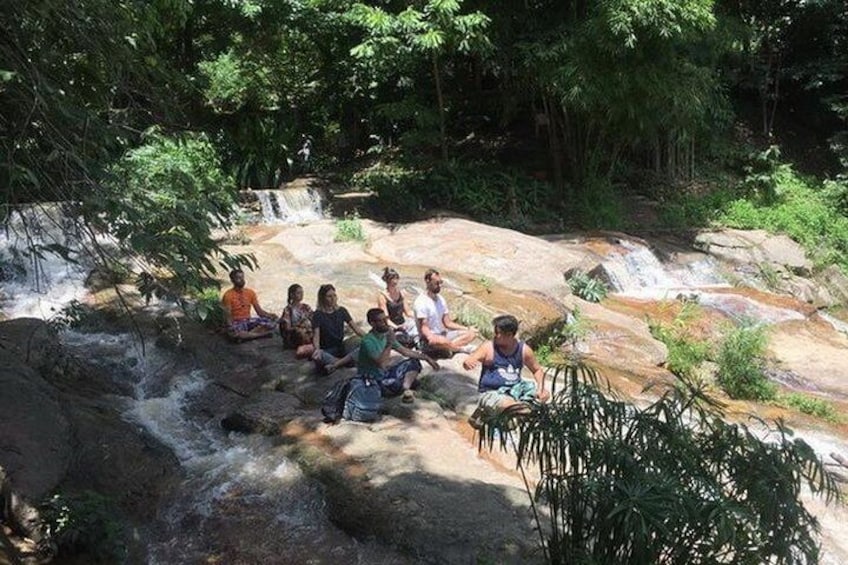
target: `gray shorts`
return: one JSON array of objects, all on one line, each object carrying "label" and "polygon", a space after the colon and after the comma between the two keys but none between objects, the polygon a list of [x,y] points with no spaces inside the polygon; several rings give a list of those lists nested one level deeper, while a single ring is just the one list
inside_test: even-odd
[{"label": "gray shorts", "polygon": [[[505,400],[510,400],[517,402],[522,401],[510,395],[511,388],[504,387],[498,390],[491,390],[482,392],[478,401],[478,405],[490,414],[496,414],[502,410],[501,403]],[[531,394],[535,394],[536,386],[534,382],[524,381],[524,386]]]}]

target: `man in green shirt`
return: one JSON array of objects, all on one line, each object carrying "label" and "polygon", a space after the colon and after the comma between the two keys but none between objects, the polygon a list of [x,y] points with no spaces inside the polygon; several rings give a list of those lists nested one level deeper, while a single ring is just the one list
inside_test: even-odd
[{"label": "man in green shirt", "polygon": [[[359,376],[373,379],[379,382],[383,397],[392,397],[402,394],[402,401],[409,404],[415,400],[412,388],[422,368],[420,360],[426,361],[434,369],[439,369],[438,363],[427,355],[407,348],[399,344],[395,338],[394,332],[389,325],[386,313],[380,307],[368,310],[367,320],[372,329],[361,341],[357,365]],[[406,358],[391,365],[391,350],[397,351]]]}]

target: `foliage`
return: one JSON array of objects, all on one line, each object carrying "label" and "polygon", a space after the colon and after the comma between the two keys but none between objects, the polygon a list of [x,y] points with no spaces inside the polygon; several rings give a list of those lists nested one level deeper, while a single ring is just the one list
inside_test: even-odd
[{"label": "foliage", "polygon": [[478,329],[481,336],[485,339],[492,339],[494,335],[492,324],[492,316],[490,313],[478,308],[467,302],[463,302],[456,310],[455,319],[458,323],[470,327],[474,327]]},{"label": "foliage", "polygon": [[[751,152],[744,159],[742,169],[744,176],[735,186],[720,188],[700,196],[682,194],[666,202],[662,210],[662,223],[671,228],[685,228],[720,225],[743,229],[761,229],[776,233],[784,233],[802,245],[817,267],[835,263],[848,273],[848,217],[844,212],[848,201],[846,183],[839,179],[822,183],[799,174],[788,164],[778,161],[779,152],[773,147],[762,151]],[[769,273],[762,273],[766,278],[770,278]]]},{"label": "foliage", "polygon": [[831,183],[830,190],[823,190],[814,182],[799,175],[786,164],[776,167],[767,182],[773,187],[774,197],[769,199],[735,199],[726,205],[719,220],[723,224],[743,229],[765,229],[772,232],[785,233],[804,247],[817,265],[837,264],[848,271],[848,217],[838,212],[840,193]]},{"label": "foliage", "polygon": [[125,528],[118,518],[116,509],[111,499],[93,491],[86,491],[79,494],[56,493],[42,504],[42,513],[48,537],[58,545],[60,555],[84,554],[97,563],[118,563],[124,561],[127,553]]},{"label": "foliage", "polygon": [[543,366],[552,366],[563,359],[563,353],[567,353],[568,357],[575,359],[579,358],[584,340],[590,335],[592,328],[591,324],[582,314],[579,308],[575,308],[563,320],[554,324],[544,331],[531,338],[537,358]]},{"label": "foliage", "polygon": [[85,320],[89,313],[89,309],[75,298],[48,319],[47,324],[50,331],[57,334],[65,330],[79,327]]},{"label": "foliage", "polygon": [[373,80],[377,81],[396,80],[397,74],[405,75],[403,68],[419,58],[426,66],[431,66],[435,92],[442,156],[444,160],[448,160],[446,102],[442,84],[443,64],[440,59],[454,53],[468,54],[485,52],[491,44],[485,34],[490,21],[489,17],[480,11],[461,13],[463,0],[426,0],[420,10],[410,4],[399,14],[391,14],[382,8],[356,2],[347,14],[350,20],[366,32],[365,40],[351,49],[351,54],[366,65]]},{"label": "foliage", "polygon": [[[105,194],[93,195],[85,202],[86,209],[96,214],[92,224],[102,231],[113,234],[122,246],[143,256],[148,263],[139,284],[146,296],[153,294],[158,287],[150,281],[165,281],[176,290],[204,288],[206,279],[213,277],[218,267],[226,269],[241,264],[251,264],[252,258],[241,255],[232,255],[222,250],[212,234],[213,225],[229,227],[234,205],[230,181],[221,171],[219,159],[214,148],[203,134],[168,137],[152,131],[144,145],[129,151],[112,169],[111,183],[114,188]],[[220,259],[217,265],[211,260],[214,255]]]},{"label": "foliage", "polygon": [[551,204],[552,186],[514,170],[500,170],[490,163],[476,162],[451,161],[428,167],[390,162],[384,162],[354,174],[351,178],[351,185],[360,190],[375,192],[375,205],[379,214],[394,222],[415,219],[426,205],[453,210],[493,224],[522,229],[527,221],[548,222],[555,219]]},{"label": "foliage", "polygon": [[592,277],[583,271],[575,270],[567,281],[572,293],[580,298],[589,302],[599,302],[607,296],[608,290],[606,284],[602,281]]},{"label": "foliage", "polygon": [[797,410],[803,413],[817,417],[832,423],[838,423],[843,421],[843,417],[838,413],[832,404],[823,399],[800,393],[786,393],[778,395],[776,401],[779,405],[789,407]]},{"label": "foliage", "polygon": [[335,232],[334,241],[341,242],[349,241],[364,242],[366,238],[363,226],[358,213],[354,212],[353,214],[347,214],[344,218],[335,220]]},{"label": "foliage", "polygon": [[201,322],[208,327],[215,329],[223,328],[225,324],[225,318],[221,303],[220,290],[216,287],[211,287],[202,290],[194,296],[192,314]]},{"label": "foliage", "polygon": [[547,563],[815,563],[818,557],[817,522],[799,500],[802,485],[831,502],[839,491],[834,477],[809,445],[778,423],[766,442],[743,425],[726,423],[718,409],[699,388],[672,389],[643,409],[603,394],[596,373],[585,365],[571,363],[558,367],[553,376],[554,397],[549,403],[533,405],[528,415],[508,411],[484,425],[480,442],[491,449],[499,435],[501,449],[514,449],[518,466],[526,480],[532,466],[540,478],[534,487],[526,483]]},{"label": "foliage", "polygon": [[712,349],[710,343],[697,339],[687,331],[691,322],[699,313],[698,307],[688,302],[669,326],[649,322],[649,328],[653,337],[665,344],[668,350],[668,355],[666,366],[672,373],[686,379],[694,379],[697,368],[708,359]]},{"label": "foliage", "polygon": [[729,330],[717,347],[718,383],[731,398],[766,401],[774,398],[776,394],[776,386],[767,380],[764,371],[764,355],[767,342],[765,327],[744,324]]}]

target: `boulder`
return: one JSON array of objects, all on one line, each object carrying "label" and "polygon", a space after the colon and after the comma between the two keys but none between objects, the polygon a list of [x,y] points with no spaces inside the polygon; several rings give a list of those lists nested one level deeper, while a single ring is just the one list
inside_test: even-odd
[{"label": "boulder", "polygon": [[829,265],[816,275],[815,279],[827,289],[833,301],[833,305],[848,305],[848,276],[836,265]]},{"label": "boulder", "polygon": [[62,481],[71,459],[71,429],[57,393],[28,362],[42,363],[50,353],[50,339],[44,323],[32,320],[17,320],[0,323],[0,439],[0,464],[6,475],[2,491],[3,514],[13,529],[36,541],[43,537],[36,505]]},{"label": "boulder", "polygon": [[257,433],[265,435],[275,435],[279,433],[282,426],[294,418],[301,404],[297,398],[288,394],[271,390],[262,390],[251,396],[244,405],[221,420],[222,427],[227,430],[248,433]]},{"label": "boulder", "polygon": [[722,260],[738,264],[752,264],[767,263],[774,266],[784,267],[791,272],[800,276],[808,276],[812,270],[812,264],[807,258],[803,247],[786,235],[774,235],[762,230],[747,230],[725,229],[717,231],[705,231],[698,234],[695,239],[695,247]]}]

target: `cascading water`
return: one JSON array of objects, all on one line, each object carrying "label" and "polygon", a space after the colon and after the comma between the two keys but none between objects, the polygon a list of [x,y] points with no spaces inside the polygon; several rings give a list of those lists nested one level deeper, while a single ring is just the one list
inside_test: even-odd
[{"label": "cascading water", "polygon": [[661,299],[672,299],[682,295],[697,300],[699,304],[722,312],[735,319],[771,324],[791,320],[801,320],[805,317],[797,311],[761,303],[747,297],[719,291],[730,287],[719,271],[717,263],[710,256],[678,264],[663,264],[651,249],[641,244],[623,240],[620,245],[622,250],[611,253],[604,258],[603,267],[612,284],[614,292],[626,296],[656,300]]},{"label": "cascading water", "polygon": [[0,307],[9,318],[26,317],[49,319],[73,300],[81,300],[85,295],[84,280],[91,267],[91,262],[80,243],[81,239],[75,225],[58,203],[41,205],[11,210],[3,228],[0,232],[0,281],[4,284],[0,296]]},{"label": "cascading water", "polygon": [[327,518],[320,489],[303,475],[297,466],[281,454],[271,438],[227,433],[196,404],[210,381],[201,370],[173,371],[177,360],[168,358],[169,353],[154,349],[142,354],[133,337],[127,334],[80,333],[69,331],[62,335],[67,350],[111,367],[122,367],[121,375],[132,375],[135,396],[115,398],[126,419],[142,427],[176,455],[184,472],[184,480],[177,494],[160,512],[161,524],[151,526],[144,536],[148,552],[148,562],[153,564],[198,563],[220,558],[222,562],[267,563],[326,563],[341,560],[352,563],[400,563],[404,561],[376,544],[361,544],[334,527]]},{"label": "cascading water", "polygon": [[269,224],[280,224],[303,223],[320,220],[324,217],[321,195],[318,191],[308,187],[294,187],[278,190],[252,190],[260,206],[262,223]]},{"label": "cascading water", "polygon": [[[183,370],[172,353],[149,347],[143,350],[132,334],[86,333],[66,329],[60,334],[63,345],[72,355],[107,368],[122,390],[133,390],[132,395],[110,397],[126,420],[139,426],[173,452],[184,472],[184,479],[173,498],[159,511],[160,521],[138,533],[148,552],[148,564],[197,563],[218,559],[222,562],[267,563],[403,563],[407,561],[375,543],[360,543],[332,525],[326,515],[324,499],[318,486],[303,475],[298,466],[283,456],[271,438],[226,433],[197,403],[207,389],[210,380],[202,370]],[[0,237],[0,264],[3,284],[0,308],[8,318],[25,317],[52,318],[73,300],[86,301],[85,280],[91,268],[78,236],[59,206],[14,211]],[[61,248],[65,256],[46,251]]]}]

